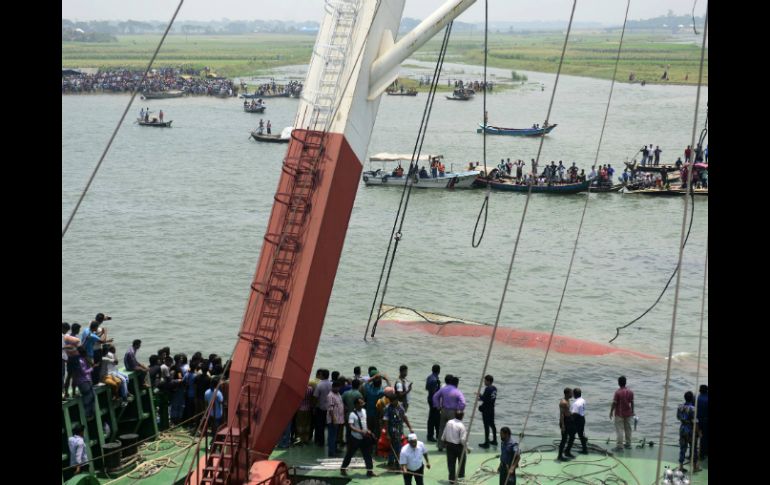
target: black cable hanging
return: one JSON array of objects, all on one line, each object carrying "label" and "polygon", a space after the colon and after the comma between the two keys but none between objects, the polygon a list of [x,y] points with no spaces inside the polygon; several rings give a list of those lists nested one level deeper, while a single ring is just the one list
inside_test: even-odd
[{"label": "black cable hanging", "polygon": [[[607,342],[610,343],[617,339],[620,334],[620,330],[628,327],[643,317],[653,309],[660,301],[667,290],[671,282],[680,268],[677,265],[660,294],[652,305],[648,308],[640,315],[631,321],[624,325],[616,328],[616,335]],[[692,227],[694,218],[695,206],[694,193],[691,184],[688,188],[691,199],[692,207],[692,211],[690,215],[690,220],[687,233],[682,246],[686,246]],[[708,125],[708,112],[707,110],[705,124],[699,138],[698,146],[699,150],[708,132],[707,123]]]},{"label": "black cable hanging", "polygon": [[[419,128],[407,176],[405,180],[399,205],[394,222],[375,294],[370,311],[363,340],[367,341],[367,335],[376,306],[377,297],[380,293],[383,278],[389,257],[390,263],[382,292],[380,303],[380,309],[387,290],[387,286],[398,246],[402,236],[402,230],[410,196],[414,178],[418,176],[417,171],[419,164],[419,159],[433,103],[438,86],[439,77],[443,64],[453,23],[452,21],[446,27],[441,47],[429,89],[428,96]],[[378,309],[376,318],[372,329],[371,338],[375,335],[377,323],[382,315]],[[393,246],[393,253],[389,252]],[[399,216],[401,221],[399,226]],[[398,224],[398,230],[395,229]]]},{"label": "black cable hanging", "polygon": [[[488,53],[488,0],[485,0],[485,25],[484,48],[484,69],[483,80],[484,84],[483,103],[483,122],[484,126],[482,131],[483,137],[483,148],[484,176],[488,178],[486,144],[488,116],[487,111],[487,75]],[[472,236],[472,247],[475,248],[479,247],[484,236],[488,217],[489,198],[491,191],[491,187],[487,184],[485,196],[475,224]],[[476,234],[483,211],[484,216],[483,223],[478,242],[476,242]]]}]

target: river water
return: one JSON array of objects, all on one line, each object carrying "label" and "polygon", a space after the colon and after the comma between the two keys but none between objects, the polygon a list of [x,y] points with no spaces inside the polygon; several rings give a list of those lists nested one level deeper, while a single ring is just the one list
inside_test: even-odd
[{"label": "river water", "polygon": [[[270,210],[286,145],[258,144],[248,137],[260,118],[271,119],[275,133],[293,121],[297,100],[269,99],[265,115],[242,113],[241,100],[200,98],[136,101],[62,244],[62,320],[86,324],[99,311],[114,315],[107,327],[122,356],[132,339],[142,338],[141,361],[166,344],[175,352],[230,354],[234,345]],[[374,342],[361,340],[400,196],[399,188],[365,187],[359,187],[315,363],[350,376],[355,365],[374,365],[395,378],[400,364],[408,364],[414,387],[409,415],[418,428],[426,427],[424,380],[434,363],[441,363],[442,372],[461,376],[460,387],[470,402],[480,378],[488,344],[485,338],[440,337],[387,324],[380,325]],[[471,233],[485,194],[482,190],[413,192],[385,302],[487,322],[494,322],[526,194],[492,192],[486,231],[480,248],[471,248]],[[677,264],[684,198],[648,198],[619,194],[591,194],[574,266],[555,333],[604,343],[615,335],[615,328],[637,317],[655,301]],[[617,356],[577,356],[550,352],[527,427],[529,433],[558,435],[558,401],[565,386],[580,386],[587,401],[587,435],[602,442],[615,431],[607,416],[618,376],[624,374],[635,393],[640,436],[658,440],[667,361]],[[551,331],[586,195],[554,196],[535,194],[530,202],[500,324],[521,329]],[[618,84],[615,89],[599,160],[619,167],[644,144],[660,145],[666,163],[681,155],[691,140],[696,89],[692,87]],[[62,95],[62,224],[69,215],[129,98],[121,95]],[[676,440],[675,408],[686,390],[696,388],[697,357],[708,226],[708,198],[695,200],[694,222],[684,256],[676,324],[666,441]],[[541,163],[560,160],[590,170],[597,148],[610,82],[562,75],[549,121],[559,125],[544,142]],[[521,430],[545,352],[496,344],[488,368],[498,388],[497,425]],[[474,133],[482,114],[482,96],[468,102],[449,102],[440,95],[435,101],[423,153],[444,154],[447,167],[482,159],[482,135]],[[555,76],[527,71],[528,83],[487,97],[490,124],[525,128],[544,121]],[[412,151],[426,96],[421,92],[416,98],[384,96],[368,153]],[[672,327],[675,279],[658,305],[614,342],[621,347],[665,357]],[[501,157],[529,160],[537,155],[539,140],[491,136],[487,138],[488,163],[495,165]],[[154,130],[132,124],[141,105],[163,110],[173,129]],[[450,77],[481,79],[481,68],[446,64]],[[705,315],[700,384],[708,381],[708,319]],[[698,130],[702,127],[709,91],[703,89]],[[477,413],[473,431],[483,429]],[[500,80],[507,71],[490,70]]]}]

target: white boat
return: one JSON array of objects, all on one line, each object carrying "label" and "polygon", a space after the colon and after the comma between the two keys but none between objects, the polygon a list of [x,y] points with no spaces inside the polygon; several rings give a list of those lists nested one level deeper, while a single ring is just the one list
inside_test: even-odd
[{"label": "white boat", "polygon": [[[380,153],[370,157],[370,170],[364,172],[362,178],[365,186],[401,186],[405,184],[412,155],[403,154]],[[423,176],[416,172],[412,177],[412,183],[415,188],[435,188],[439,189],[454,188],[471,188],[480,172],[475,170],[456,172],[449,171],[442,176],[432,177],[428,167],[425,167],[432,158],[438,158],[433,155],[424,155],[419,158],[418,162],[425,162]],[[403,175],[397,176],[394,169],[371,169],[372,162],[398,162],[399,166],[405,165]]]}]

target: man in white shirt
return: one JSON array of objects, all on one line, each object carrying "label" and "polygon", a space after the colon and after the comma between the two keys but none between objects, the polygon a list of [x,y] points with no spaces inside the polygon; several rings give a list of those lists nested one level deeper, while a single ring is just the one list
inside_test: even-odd
[{"label": "man in white shirt", "polygon": [[449,475],[449,480],[452,484],[456,483],[455,474],[457,461],[460,460],[459,473],[457,473],[457,478],[464,479],[465,471],[465,456],[463,449],[467,434],[467,430],[462,422],[464,415],[463,411],[459,410],[455,412],[455,418],[446,423],[441,439],[446,444],[447,456],[447,463]]},{"label": "man in white shirt", "polygon": [[[412,481],[412,476],[414,476],[417,485],[423,485],[424,466],[427,465],[429,470],[431,466],[428,459],[428,455],[423,442],[418,441],[416,433],[410,433],[408,436],[408,444],[403,446],[400,453],[399,462],[403,475],[405,485],[411,485]],[[423,457],[425,462],[423,466]]]},{"label": "man in white shirt", "polygon": [[587,445],[587,439],[584,435],[585,421],[585,400],[582,396],[582,392],[580,388],[573,388],[573,395],[576,399],[570,406],[570,410],[574,424],[582,446],[581,454],[588,454]]},{"label": "man in white shirt", "polygon": [[83,436],[84,429],[82,425],[76,425],[73,429],[73,436],[68,439],[68,444],[70,455],[70,466],[77,465],[74,472],[75,476],[80,472],[81,466],[87,463],[88,459],[85,447]]},{"label": "man in white shirt", "polygon": [[371,431],[367,427],[367,418],[364,399],[358,398],[354,404],[354,409],[348,416],[347,424],[350,429],[350,441],[347,452],[342,462],[340,472],[342,476],[347,476],[347,468],[355,452],[360,448],[367,468],[367,476],[374,476],[371,449],[374,442],[374,437]]}]

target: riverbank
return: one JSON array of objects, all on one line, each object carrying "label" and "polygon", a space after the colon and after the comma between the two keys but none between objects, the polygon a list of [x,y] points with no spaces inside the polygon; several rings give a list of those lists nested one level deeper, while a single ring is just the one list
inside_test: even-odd
[{"label": "riverbank", "polygon": [[[315,41],[313,35],[269,34],[246,34],[248,35],[169,36],[155,61],[156,66],[180,66],[198,69],[208,67],[225,77],[247,77],[265,75],[273,68],[307,63]],[[693,34],[626,33],[616,78],[620,82],[628,82],[632,73],[636,82],[644,81],[651,84],[697,84],[701,45]],[[556,73],[565,34],[557,32],[534,33],[490,33],[488,65],[495,68]],[[159,40],[159,35],[118,36],[118,42],[98,43],[62,42],[62,68],[117,68],[144,69]],[[562,69],[563,74],[611,80],[621,31],[607,31],[578,31],[571,34]],[[473,65],[483,65],[483,32],[452,34],[445,61]],[[435,61],[442,39],[433,39],[413,55],[416,60]],[[708,84],[707,58],[704,70],[704,84]],[[661,79],[666,70],[669,76],[667,82]]]}]

